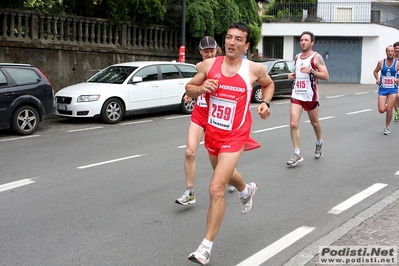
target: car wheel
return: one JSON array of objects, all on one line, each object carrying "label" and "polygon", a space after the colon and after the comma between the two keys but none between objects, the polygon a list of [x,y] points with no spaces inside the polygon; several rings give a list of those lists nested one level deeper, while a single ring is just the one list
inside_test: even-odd
[{"label": "car wheel", "polygon": [[180,111],[185,114],[191,114],[193,110],[195,104],[195,100],[193,97],[192,100],[190,102],[186,102],[184,99],[184,95],[181,101]]},{"label": "car wheel", "polygon": [[114,124],[119,123],[122,119],[124,115],[124,106],[120,100],[115,98],[112,98],[107,100],[104,104],[102,108],[101,115],[101,120],[105,123],[110,124]]},{"label": "car wheel", "polygon": [[31,106],[25,105],[27,106],[22,106],[17,109],[13,116],[11,124],[11,128],[14,133],[21,135],[28,135],[32,134],[38,129],[39,125],[39,119],[40,121],[39,115],[36,109]]},{"label": "car wheel", "polygon": [[260,103],[262,100],[262,91],[261,87],[256,87],[254,88],[253,97],[253,102],[258,103]]}]

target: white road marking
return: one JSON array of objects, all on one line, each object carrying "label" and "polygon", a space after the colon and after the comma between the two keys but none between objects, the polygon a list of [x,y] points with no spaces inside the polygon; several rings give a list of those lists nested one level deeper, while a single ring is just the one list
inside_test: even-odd
[{"label": "white road marking", "polygon": [[361,201],[375,193],[386,186],[388,185],[386,184],[381,183],[377,183],[355,195],[338,205],[331,209],[328,213],[333,214],[339,214],[344,211],[348,209]]},{"label": "white road marking", "polygon": [[287,104],[291,103],[291,101],[281,101],[283,102],[279,102],[273,103],[277,105]]},{"label": "white road marking", "polygon": [[144,120],[142,121],[128,122],[120,124],[122,126],[134,124],[138,124],[143,123],[152,122],[152,120]]},{"label": "white road marking", "polygon": [[355,93],[355,95],[360,95],[367,94],[370,92],[357,92],[359,93]]},{"label": "white road marking", "polygon": [[316,228],[314,227],[302,226],[281,238],[272,244],[260,251],[238,264],[236,266],[255,266],[260,265],[281,251],[300,239],[311,232]]},{"label": "white road marking", "polygon": [[13,189],[19,187],[34,183],[36,182],[31,179],[24,179],[22,180],[21,180],[0,185],[0,192]]},{"label": "white road marking", "polygon": [[[330,117],[319,118],[319,120],[325,120],[334,118],[334,116],[328,116]],[[308,123],[311,121],[309,120],[304,121],[307,123]]]},{"label": "white road marking", "polygon": [[326,98],[330,99],[333,98],[337,98],[345,96],[346,95],[337,95],[333,96],[327,96]]},{"label": "white road marking", "polygon": [[356,114],[365,112],[372,111],[372,109],[364,109],[366,110],[361,110],[353,112],[345,113],[348,115]]},{"label": "white road marking", "polygon": [[135,155],[121,158],[107,161],[97,163],[83,166],[77,167],[77,169],[84,169],[88,168],[102,165],[116,162],[126,160],[140,157],[145,155],[147,154],[144,154],[140,155]]},{"label": "white road marking", "polygon": [[191,116],[192,115],[182,115],[180,116],[167,117],[163,119],[168,120],[174,119],[183,118]]},{"label": "white road marking", "polygon": [[289,127],[289,125],[281,125],[283,126],[279,126],[265,129],[253,131],[253,133],[259,133],[261,132],[273,130],[282,128]]},{"label": "white road marking", "polygon": [[[178,146],[177,148],[186,148],[186,145],[180,145],[182,146]],[[204,144],[204,141],[202,141],[199,143],[200,145]]]},{"label": "white road marking", "polygon": [[81,129],[69,130],[65,132],[69,132],[68,133],[74,132],[85,131],[99,129],[103,128],[103,126],[98,127],[86,128]]},{"label": "white road marking", "polygon": [[395,174],[395,175],[399,175],[399,171],[398,170]]},{"label": "white road marking", "polygon": [[5,139],[1,139],[0,141],[3,142],[16,140],[25,139],[29,138],[40,137],[40,135],[30,135],[28,136],[18,137]]}]

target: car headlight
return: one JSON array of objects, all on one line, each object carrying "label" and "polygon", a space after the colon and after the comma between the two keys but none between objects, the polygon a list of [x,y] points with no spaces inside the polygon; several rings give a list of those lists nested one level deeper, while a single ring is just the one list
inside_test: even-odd
[{"label": "car headlight", "polygon": [[88,102],[97,101],[100,97],[100,95],[82,95],[77,98],[77,102]]}]

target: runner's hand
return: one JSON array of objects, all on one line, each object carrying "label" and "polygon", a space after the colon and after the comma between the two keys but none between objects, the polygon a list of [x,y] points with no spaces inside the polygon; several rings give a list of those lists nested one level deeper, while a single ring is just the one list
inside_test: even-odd
[{"label": "runner's hand", "polygon": [[266,104],[260,104],[257,109],[257,113],[259,114],[261,119],[267,119],[270,115],[271,114],[270,110]]}]

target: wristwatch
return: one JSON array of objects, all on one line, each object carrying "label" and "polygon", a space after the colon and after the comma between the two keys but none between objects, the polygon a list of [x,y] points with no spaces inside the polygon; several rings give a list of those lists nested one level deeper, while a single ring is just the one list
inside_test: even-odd
[{"label": "wristwatch", "polygon": [[315,69],[311,69],[310,72],[312,75],[313,75],[315,71],[313,70]]},{"label": "wristwatch", "polygon": [[269,109],[270,107],[270,102],[265,101],[261,101],[261,103],[265,103],[268,107]]}]

